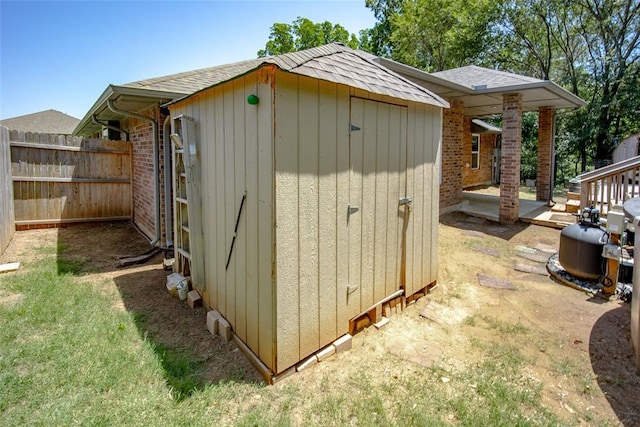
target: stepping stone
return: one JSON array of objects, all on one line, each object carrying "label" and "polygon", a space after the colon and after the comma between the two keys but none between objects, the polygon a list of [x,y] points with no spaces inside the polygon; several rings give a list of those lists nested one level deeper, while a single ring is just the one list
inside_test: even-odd
[{"label": "stepping stone", "polygon": [[486,254],[495,257],[499,257],[500,255],[498,250],[494,248],[492,248],[479,246],[473,248],[474,251]]},{"label": "stepping stone", "polygon": [[485,237],[486,235],[485,233],[473,230],[464,230],[463,229],[462,234],[466,236],[477,237]]},{"label": "stepping stone", "polygon": [[442,323],[443,318],[442,313],[444,310],[443,306],[439,304],[432,301],[429,301],[425,307],[420,311],[419,315],[436,323]]},{"label": "stepping stone", "polygon": [[516,245],[516,250],[520,252],[530,253],[533,254],[537,253],[537,249],[528,247],[523,245],[518,245],[517,247]]},{"label": "stepping stone", "polygon": [[534,262],[545,263],[547,262],[550,256],[550,254],[538,253],[533,253],[522,252],[518,253],[518,256]]},{"label": "stepping stone", "polygon": [[498,289],[505,289],[514,290],[515,286],[509,281],[504,279],[497,278],[479,273],[477,275],[478,281],[481,286]]},{"label": "stepping stone", "polygon": [[554,247],[547,245],[543,243],[539,243],[535,246],[538,251],[550,254],[554,254],[559,251]]},{"label": "stepping stone", "polygon": [[514,269],[518,271],[546,276],[549,274],[544,266],[536,266],[520,263],[516,263]]}]

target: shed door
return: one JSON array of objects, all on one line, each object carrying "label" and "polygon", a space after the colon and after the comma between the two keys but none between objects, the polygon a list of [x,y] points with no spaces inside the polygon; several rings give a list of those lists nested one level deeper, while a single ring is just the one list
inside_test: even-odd
[{"label": "shed door", "polygon": [[407,229],[404,218],[410,206],[400,204],[400,198],[412,196],[406,194],[406,165],[407,107],[356,98],[351,98],[350,167],[350,190],[347,217],[349,233],[349,280],[347,292],[348,313],[352,318],[402,287],[401,282],[404,278],[403,246],[403,229]]}]

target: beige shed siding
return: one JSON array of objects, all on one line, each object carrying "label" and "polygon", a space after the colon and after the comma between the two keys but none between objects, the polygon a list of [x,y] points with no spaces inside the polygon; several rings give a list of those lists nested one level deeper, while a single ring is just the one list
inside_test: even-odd
[{"label": "beige shed siding", "polygon": [[[436,279],[437,263],[435,247],[438,218],[438,181],[437,162],[441,122],[440,109],[381,96],[335,84],[277,71],[275,95],[275,133],[276,311],[277,372],[281,372],[347,332],[349,319],[399,288],[404,220],[403,210],[398,208],[398,198],[405,195],[407,158],[411,156],[411,167],[416,170],[411,174],[414,203],[413,211],[407,222],[407,248],[411,263],[408,290],[410,294]],[[368,124],[362,127],[360,140],[379,144],[391,135],[400,135],[391,145],[361,146],[360,173],[350,173],[350,159],[349,124],[354,102],[362,104],[362,120]],[[346,214],[353,192],[360,192],[361,213],[372,226],[356,232],[349,228]],[[363,285],[347,298],[347,288],[352,280]],[[363,265],[350,273],[350,258],[359,257]],[[396,227],[395,232],[387,232],[388,227]],[[415,225],[413,213],[420,219]],[[352,145],[358,139],[352,134]]]},{"label": "beige shed siding", "polygon": [[[280,373],[347,332],[350,318],[399,288],[403,242],[406,236],[408,294],[435,280],[438,184],[437,160],[441,109],[378,95],[336,84],[285,72],[266,66],[255,72],[210,89],[171,106],[172,117],[183,113],[197,120],[201,144],[206,289],[203,296],[208,306],[219,310],[231,324],[235,332],[274,373]],[[354,102],[361,106],[366,123],[361,132],[369,145],[362,144],[360,174],[353,173],[350,161],[350,122]],[[351,232],[346,218],[351,194],[359,189],[368,225],[359,242],[349,241]],[[358,283],[368,283],[351,296],[347,296],[353,257],[360,257]],[[228,270],[225,266],[242,197],[246,190],[247,196]],[[414,198],[414,209],[406,222],[403,208],[398,209],[398,198],[405,195]],[[245,98],[256,90],[261,102],[256,106],[248,105]]]},{"label": "beige shed siding", "polygon": [[350,319],[364,311],[401,287],[402,239],[406,208],[399,208],[399,198],[405,196],[406,181],[405,176],[407,152],[407,107],[353,96],[351,100],[351,124],[359,129],[351,132],[350,141],[351,174],[350,183],[350,203],[360,209],[349,216],[349,285],[351,289],[349,300]]},{"label": "beige shed siding", "polygon": [[410,109],[408,142],[407,147],[408,158],[407,177],[407,195],[413,199],[413,207],[407,229],[407,237],[406,295],[411,295],[437,279],[437,241],[439,173],[437,160],[439,155],[441,120],[441,110],[431,106],[420,104],[414,104]]},{"label": "beige shed siding", "polygon": [[[196,120],[201,146],[202,208],[206,288],[202,296],[208,306],[218,310],[230,323],[235,333],[271,368],[274,360],[272,257],[273,237],[273,154],[271,69],[267,67],[206,91],[171,107],[172,117],[184,114]],[[242,198],[245,191],[247,195],[239,224],[234,248],[228,270],[225,266],[233,238],[235,225]],[[258,106],[249,105],[245,99],[254,92],[261,99]]]},{"label": "beige shed siding", "polygon": [[275,143],[276,157],[276,266],[277,288],[277,371],[282,371],[347,332],[349,318],[346,309],[346,292],[348,269],[348,253],[346,219],[349,185],[349,87],[296,75],[279,72],[277,78],[275,107],[276,111],[276,134]]}]

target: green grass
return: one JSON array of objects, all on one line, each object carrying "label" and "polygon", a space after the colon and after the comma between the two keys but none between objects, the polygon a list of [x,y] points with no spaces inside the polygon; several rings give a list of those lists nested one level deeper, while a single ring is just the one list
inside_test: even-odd
[{"label": "green grass", "polygon": [[[37,250],[42,259],[14,274],[0,276],[0,296],[21,295],[0,307],[0,426],[79,425],[129,426],[218,425],[262,426],[303,425],[503,425],[507,426],[557,425],[560,421],[541,404],[541,386],[522,374],[527,361],[514,344],[477,342],[475,348],[484,355],[479,363],[457,368],[442,364],[429,368],[387,354],[368,361],[370,355],[363,351],[361,361],[332,361],[347,364],[312,382],[305,383],[303,374],[285,379],[282,384],[272,387],[232,380],[206,384],[201,373],[207,362],[185,349],[151,341],[142,331],[148,320],[146,315],[114,308],[117,296],[95,290],[97,285],[87,282],[89,276],[76,274],[83,266],[46,247]],[[496,330],[501,334],[527,334],[527,329],[519,324],[511,325],[483,316],[476,316],[472,324]],[[368,366],[383,367],[372,372]]]},{"label": "green grass", "polygon": [[[206,389],[196,374],[202,362],[195,361],[182,351],[153,343],[141,336],[135,323],[142,320],[136,314],[114,310],[111,298],[96,292],[90,284],[73,275],[79,268],[79,263],[56,259],[55,252],[40,248],[37,253],[50,255],[18,274],[0,276],[0,290],[3,295],[21,294],[21,298],[14,303],[2,306],[0,312],[0,390],[0,425],[66,425],[79,424],[102,425],[158,425],[179,424],[192,417],[189,405],[181,403],[196,390]],[[218,394],[234,395],[233,384],[220,384],[216,387],[209,385],[206,393],[201,393],[204,402]]]},{"label": "green grass", "polygon": [[463,323],[470,326],[481,326],[487,329],[497,331],[501,336],[516,335],[523,335],[528,333],[529,329],[524,325],[519,322],[515,323],[512,323],[500,320],[490,316],[479,313],[475,313],[475,314],[466,318]]},{"label": "green grass", "polygon": [[597,385],[596,378],[593,372],[584,369],[575,359],[563,358],[553,362],[552,367],[552,372],[559,376],[572,379],[576,391],[585,395],[593,395],[598,386]]}]

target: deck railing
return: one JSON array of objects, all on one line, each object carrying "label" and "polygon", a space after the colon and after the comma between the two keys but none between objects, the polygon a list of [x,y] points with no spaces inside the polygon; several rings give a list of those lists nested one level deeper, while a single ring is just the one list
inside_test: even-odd
[{"label": "deck railing", "polygon": [[602,215],[606,215],[607,211],[613,206],[622,204],[627,199],[640,196],[640,155],[590,172],[579,175],[581,193],[580,200],[580,209],[591,206],[597,207]]}]

